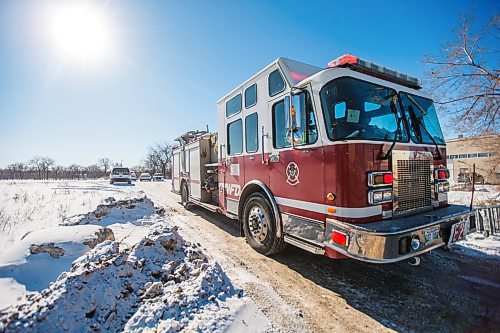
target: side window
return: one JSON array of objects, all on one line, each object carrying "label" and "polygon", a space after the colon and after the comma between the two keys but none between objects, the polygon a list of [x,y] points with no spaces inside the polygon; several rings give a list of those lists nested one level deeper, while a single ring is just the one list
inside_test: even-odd
[{"label": "side window", "polygon": [[269,94],[271,97],[276,95],[281,92],[284,91],[285,87],[285,83],[278,69],[269,74],[268,81]]},{"label": "side window", "polygon": [[245,108],[247,109],[253,106],[257,103],[257,84],[253,84],[245,90]]},{"label": "side window", "polygon": [[243,141],[242,124],[242,120],[240,119],[229,124],[228,123],[227,132],[228,143],[227,150],[229,155],[241,154],[243,151]]},{"label": "side window", "polygon": [[303,92],[292,96],[292,103],[293,111],[295,114],[295,119],[292,125],[293,130],[290,130],[290,116],[284,104],[284,100],[279,102],[274,105],[272,110],[273,122],[273,143],[275,148],[282,148],[291,146],[292,140],[291,132],[293,132],[293,138],[295,145],[301,145],[310,144],[316,142],[318,135],[317,125],[312,105],[308,93]]},{"label": "side window", "polygon": [[288,116],[285,116],[285,112],[284,101],[281,101],[273,105],[272,111],[273,123],[273,144],[275,148],[282,148],[290,146],[286,139],[286,135],[290,126]]},{"label": "side window", "polygon": [[239,113],[242,109],[242,98],[241,94],[238,94],[226,102],[226,117]]},{"label": "side window", "polygon": [[256,112],[245,118],[245,136],[246,148],[246,152],[251,153],[255,153],[258,149],[258,116]]}]

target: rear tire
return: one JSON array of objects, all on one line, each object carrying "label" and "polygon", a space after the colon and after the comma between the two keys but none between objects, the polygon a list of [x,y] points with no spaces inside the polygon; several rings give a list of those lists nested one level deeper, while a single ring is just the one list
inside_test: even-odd
[{"label": "rear tire", "polygon": [[181,203],[183,207],[187,210],[189,210],[190,206],[189,199],[189,192],[188,188],[187,183],[184,182],[181,187]]},{"label": "rear tire", "polygon": [[260,193],[254,193],[248,197],[244,205],[243,218],[243,230],[248,244],[256,251],[267,256],[282,251],[286,244],[283,238],[277,237],[277,221],[276,221],[270,204],[266,197]]}]

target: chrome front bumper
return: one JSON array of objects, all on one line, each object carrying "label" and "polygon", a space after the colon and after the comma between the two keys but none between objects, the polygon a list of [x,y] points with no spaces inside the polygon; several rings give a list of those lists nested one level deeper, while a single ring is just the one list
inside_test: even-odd
[{"label": "chrome front bumper", "polygon": [[[450,237],[452,225],[465,220],[465,235],[475,230],[474,212],[463,206],[451,205],[447,207],[411,216],[391,219],[365,224],[353,224],[342,222],[332,219],[327,219],[325,234],[328,240],[324,242],[325,246],[354,259],[374,263],[392,263],[419,255],[447,244]],[[408,249],[408,240],[417,235],[420,240],[425,240],[425,231],[439,228],[439,238],[427,243],[422,242],[417,250]],[[331,242],[331,235],[334,230],[348,235],[348,242],[345,246]]]}]

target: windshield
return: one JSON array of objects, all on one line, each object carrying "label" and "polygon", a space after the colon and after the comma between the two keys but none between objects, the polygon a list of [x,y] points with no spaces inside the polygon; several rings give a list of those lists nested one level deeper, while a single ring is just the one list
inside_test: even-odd
[{"label": "windshield", "polygon": [[[386,87],[352,78],[348,77],[343,77],[334,80],[326,84],[320,92],[321,102],[324,113],[328,136],[332,140],[355,139],[374,140],[393,141],[398,131],[398,123],[397,119],[401,117],[401,112],[397,103],[395,107],[398,113],[396,117],[391,108],[391,102],[396,94],[394,90]],[[401,133],[397,139],[400,141],[408,141],[408,135],[402,123],[400,125]]]},{"label": "windshield", "polygon": [[129,174],[130,172],[128,168],[114,168],[112,173],[116,175],[121,173],[122,174]]},{"label": "windshield", "polygon": [[443,144],[445,143],[434,105],[432,100],[418,96],[402,92],[400,94],[401,100],[410,129],[412,141],[419,143],[425,143],[434,144],[433,140],[438,144]]}]

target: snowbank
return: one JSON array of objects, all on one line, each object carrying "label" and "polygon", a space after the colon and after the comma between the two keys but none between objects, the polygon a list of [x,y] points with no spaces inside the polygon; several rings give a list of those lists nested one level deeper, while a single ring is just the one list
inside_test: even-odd
[{"label": "snowbank", "polygon": [[[492,236],[486,237],[480,233],[474,233],[467,236],[467,239],[452,245],[452,249],[459,251],[467,255],[485,259],[500,259],[500,236]],[[474,206],[495,205],[500,203],[500,187],[492,185],[477,185],[474,195]],[[470,206],[471,195],[472,195],[470,191],[459,191],[455,190],[449,192],[448,197],[449,203]]]},{"label": "snowbank", "polygon": [[63,221],[62,224],[67,225],[98,224],[102,226],[107,226],[125,221],[131,221],[155,214],[155,210],[153,202],[147,197],[134,198],[116,201],[113,196],[105,199],[106,203],[98,205],[94,211],[84,214],[73,216]]},{"label": "snowbank", "polygon": [[500,236],[495,236],[491,235],[487,237],[480,233],[475,233],[468,235],[466,240],[457,243],[451,246],[452,248],[465,254],[479,258],[486,259],[493,259],[500,260]]},{"label": "snowbank", "polygon": [[0,254],[0,283],[2,294],[0,301],[0,309],[22,302],[30,291],[39,291],[48,287],[50,283],[56,280],[59,274],[69,269],[74,260],[101,242],[107,239],[114,239],[113,233],[109,229],[98,226],[84,226],[70,227],[58,226],[44,229],[27,234],[21,241]]},{"label": "snowbank", "polygon": [[186,242],[178,235],[176,227],[171,227],[165,221],[152,225],[149,234],[129,251],[120,251],[117,241],[105,241],[76,260],[69,271],[60,275],[57,281],[41,292],[30,294],[24,304],[0,312],[0,331],[13,332],[46,332],[58,327],[64,330],[79,332],[94,330],[117,332],[121,331],[140,332],[151,330],[169,332],[184,329],[188,331],[211,331],[223,328],[231,318],[231,312],[224,303],[230,298],[237,298],[238,294],[218,264],[205,256],[197,245]]}]

